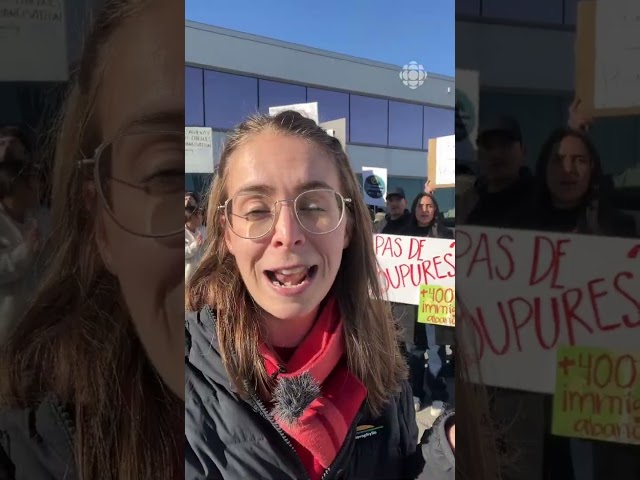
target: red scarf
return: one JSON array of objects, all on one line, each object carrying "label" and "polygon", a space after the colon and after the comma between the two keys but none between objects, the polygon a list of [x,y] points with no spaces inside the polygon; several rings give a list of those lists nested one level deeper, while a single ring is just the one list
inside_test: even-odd
[{"label": "red scarf", "polygon": [[[282,362],[274,351],[263,342],[260,346],[260,351],[263,356],[267,373],[271,376],[277,375],[277,384],[270,399],[274,419],[290,439],[312,480],[320,479],[335,459],[358,412],[367,394],[366,387],[348,370],[344,356],[345,350],[343,325],[336,299],[329,299],[311,330],[287,362]],[[278,373],[280,364],[285,367],[286,373]]]}]

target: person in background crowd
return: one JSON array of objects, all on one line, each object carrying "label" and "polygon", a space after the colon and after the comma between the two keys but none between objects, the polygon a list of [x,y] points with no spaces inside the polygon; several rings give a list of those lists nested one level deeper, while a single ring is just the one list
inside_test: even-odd
[{"label": "person in background crowd", "polygon": [[[417,307],[413,307],[408,320],[411,324],[403,323],[403,327],[412,330],[416,330],[414,336],[416,344],[407,344],[408,359],[412,383],[414,390],[414,402],[421,404],[424,393],[423,385],[425,373],[425,367],[424,350],[428,351],[427,385],[431,394],[431,404],[429,414],[436,419],[444,410],[449,398],[446,382],[442,374],[442,368],[446,361],[446,345],[454,344],[454,332],[452,328],[426,324],[424,329],[417,323],[418,313]],[[443,225],[440,210],[434,195],[422,192],[414,199],[411,209],[411,218],[406,227],[401,233],[408,236],[447,239],[453,239],[454,235],[452,230]]]},{"label": "person in background crowd", "polygon": [[543,145],[537,162],[535,180],[536,187],[534,203],[535,209],[528,215],[523,216],[527,228],[537,230],[632,238],[636,236],[635,224],[632,218],[615,211],[609,204],[608,180],[603,173],[600,157],[594,144],[584,133],[570,128],[560,128],[551,133]]},{"label": "person in background crowd", "polygon": [[185,207],[185,282],[187,282],[195,270],[202,256],[204,241],[206,237],[206,232],[203,223],[203,210],[195,204],[194,200]]},{"label": "person in background crowd", "polygon": [[[632,238],[636,236],[633,219],[617,212],[608,205],[606,183],[598,150],[584,132],[565,127],[552,132],[543,144],[537,161],[535,179],[535,209],[523,216],[523,227],[531,230]],[[550,430],[552,415],[552,396],[540,394],[540,401],[544,403],[544,412],[540,424],[545,426],[543,443],[531,443],[529,448],[541,448],[543,452],[545,476],[553,473],[554,477],[572,480],[610,478],[622,480],[640,478],[640,465],[638,448],[619,444],[612,447],[607,443],[553,436]]]},{"label": "person in background crowd", "polygon": [[37,194],[34,188],[34,176],[22,160],[7,160],[0,163],[0,345],[4,342],[19,320],[34,290],[32,271],[35,259],[41,247],[41,236],[37,225],[31,217],[31,213],[38,203]]},{"label": "person in background crowd", "polygon": [[29,161],[30,151],[29,142],[27,136],[19,127],[11,126],[6,126],[1,128],[0,129],[0,162],[4,161],[7,159],[15,159],[21,161]]},{"label": "person in background crowd", "polygon": [[452,411],[439,417],[418,446],[418,431],[405,364],[387,303],[382,300],[369,215],[342,144],[311,120],[288,110],[275,116],[252,117],[230,133],[220,160],[220,179],[216,181],[209,200],[210,231],[206,252],[187,288],[186,342],[186,479],[259,479],[263,480],[376,479],[454,479],[455,415]]},{"label": "person in background crowd", "polygon": [[[503,116],[482,128],[477,140],[479,165],[481,172],[481,180],[476,183],[475,192],[468,192],[468,195],[477,195],[477,200],[469,213],[458,208],[457,224],[463,224],[499,227],[510,227],[520,216],[523,208],[528,206],[532,196],[533,179],[530,170],[524,165],[526,154],[519,124],[514,118]],[[468,206],[469,201],[463,200],[461,206]]]},{"label": "person in background crowd", "polygon": [[399,187],[389,189],[386,199],[388,212],[383,223],[380,223],[375,233],[380,233],[385,234],[396,235],[405,228],[412,215],[407,208],[408,206],[405,193],[403,189]]},{"label": "person in background crowd", "polygon": [[195,192],[187,191],[189,192],[185,192],[185,207],[189,204],[199,205],[201,204],[201,200],[199,195]]}]

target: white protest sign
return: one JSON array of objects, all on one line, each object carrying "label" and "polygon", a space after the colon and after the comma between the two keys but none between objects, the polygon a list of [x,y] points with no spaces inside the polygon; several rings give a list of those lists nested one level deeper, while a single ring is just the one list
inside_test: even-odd
[{"label": "white protest sign", "polygon": [[421,285],[434,285],[446,287],[455,287],[455,244],[453,240],[378,234],[373,237],[375,251],[379,267],[379,277],[383,292],[388,301],[413,305],[419,305]]},{"label": "white protest sign", "polygon": [[304,116],[313,120],[317,123],[319,123],[318,108],[318,102],[313,102],[309,103],[301,104],[296,104],[281,106],[275,106],[269,108],[269,115],[274,116],[284,111],[290,110],[295,111],[299,113]]},{"label": "white protest sign", "polygon": [[212,129],[205,127],[185,127],[185,173],[214,173],[214,168],[213,146],[212,133]]},{"label": "white protest sign", "polygon": [[440,137],[436,139],[436,171],[435,186],[446,185],[451,185],[455,184],[455,168],[456,148],[455,135],[449,135],[451,136]]},{"label": "white protest sign", "polygon": [[595,55],[594,104],[596,109],[633,108],[640,108],[640,2],[636,0],[607,0],[597,2],[596,11]]},{"label": "white protest sign", "polygon": [[37,82],[64,81],[68,80],[68,63],[66,29],[63,0],[44,0],[28,2],[24,0],[0,0],[0,75],[0,81]]},{"label": "white protest sign", "polygon": [[471,359],[477,368],[472,369],[471,376],[485,384],[551,394],[555,390],[556,350],[563,345],[635,351],[640,344],[640,241],[590,236],[492,229],[466,226],[456,230],[456,263],[459,281],[455,288],[460,303],[457,314],[457,324],[467,332],[463,340],[476,342],[474,347],[468,343],[464,351],[474,352]]},{"label": "white protest sign", "polygon": [[362,167],[363,187],[365,204],[380,207],[385,207],[386,203],[387,183],[387,169],[383,168],[369,167]]}]

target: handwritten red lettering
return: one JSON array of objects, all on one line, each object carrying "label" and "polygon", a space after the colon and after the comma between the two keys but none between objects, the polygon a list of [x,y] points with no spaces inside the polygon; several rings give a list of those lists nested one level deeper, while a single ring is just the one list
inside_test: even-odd
[{"label": "handwritten red lettering", "polygon": [[[613,283],[615,290],[627,300],[633,304],[636,310],[637,319],[633,321],[630,315],[625,314],[622,318],[624,324],[629,328],[640,327],[640,301],[629,294],[627,290],[623,289],[621,283],[622,279],[634,280],[634,275],[630,272],[622,272],[615,276]],[[635,291],[639,293],[640,289],[636,286]]]},{"label": "handwritten red lettering", "polygon": [[498,238],[497,243],[499,249],[503,251],[503,252],[507,258],[508,264],[508,269],[506,273],[502,273],[497,267],[496,271],[496,275],[502,280],[509,280],[514,273],[515,269],[515,263],[512,255],[509,249],[506,244],[508,242],[513,244],[513,238],[509,235],[503,235]]},{"label": "handwritten red lettering", "polygon": [[[571,242],[567,239],[562,239],[558,240],[554,243],[551,239],[544,236],[536,236],[534,242],[534,250],[532,266],[529,281],[529,286],[537,285],[550,276],[551,276],[550,287],[557,289],[563,289],[565,287],[557,284],[560,265],[560,258],[567,254],[563,249],[564,244]],[[548,263],[545,271],[541,275],[538,271],[541,267],[542,253],[546,249]]]}]

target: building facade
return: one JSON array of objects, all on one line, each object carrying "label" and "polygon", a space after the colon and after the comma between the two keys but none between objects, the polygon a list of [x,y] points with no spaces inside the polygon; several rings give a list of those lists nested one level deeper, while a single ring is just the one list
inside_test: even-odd
[{"label": "building facade", "polygon": [[[409,200],[423,189],[427,173],[427,148],[429,139],[454,134],[455,83],[454,78],[428,73],[423,85],[411,90],[400,78],[400,67],[187,21],[185,37],[186,47],[185,105],[187,126],[203,126],[213,128],[214,158],[218,158],[227,132],[249,115],[257,112],[268,113],[269,107],[318,101],[319,122],[346,118],[346,148],[355,172],[359,175],[363,166],[387,168],[389,187],[404,187]],[[454,197],[453,188],[436,192],[443,210],[453,209]],[[195,174],[187,174],[187,188],[199,189],[207,179]]]}]

